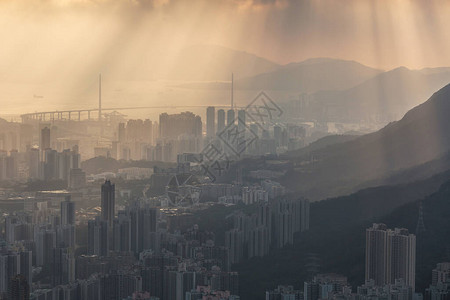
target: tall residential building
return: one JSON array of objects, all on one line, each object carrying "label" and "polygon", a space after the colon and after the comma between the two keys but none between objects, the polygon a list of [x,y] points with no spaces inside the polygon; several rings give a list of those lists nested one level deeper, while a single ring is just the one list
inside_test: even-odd
[{"label": "tall residential building", "polygon": [[215,130],[215,107],[209,107],[207,108],[206,119],[206,123],[207,121],[206,128],[206,136],[209,137],[214,137],[216,133]]},{"label": "tall residential building", "polygon": [[225,232],[225,246],[229,249],[230,261],[232,264],[240,262],[242,260],[244,253],[244,236],[243,232],[236,228]]},{"label": "tall residential building", "polygon": [[387,271],[388,241],[388,233],[386,225],[382,224],[374,224],[371,228],[366,229],[366,258],[365,279],[366,281],[373,280],[376,286],[381,286],[386,285],[388,281],[387,279],[388,269]]},{"label": "tall residential building", "polygon": [[152,144],[153,142],[153,123],[151,120],[147,119],[145,119],[143,124],[144,132],[144,141],[149,143]]},{"label": "tall residential building", "polygon": [[130,223],[131,221],[124,211],[118,211],[118,217],[114,220],[113,231],[113,244],[111,248],[115,251],[120,252],[131,252],[131,228]]},{"label": "tall residential building", "polygon": [[235,123],[235,113],[234,109],[229,109],[227,112],[227,126],[231,126],[230,125]]},{"label": "tall residential building", "polygon": [[373,280],[377,286],[384,286],[387,282],[387,242],[387,229],[386,225],[382,224],[374,224],[371,228],[366,229],[366,248],[365,279],[366,281]]},{"label": "tall residential building", "polygon": [[274,245],[278,248],[284,247],[284,246],[289,244],[293,244],[293,238],[295,231],[294,225],[295,219],[295,211],[292,210],[292,202],[282,199],[273,202],[273,212],[274,212],[272,224],[273,228],[273,239]]},{"label": "tall residential building", "polygon": [[27,151],[28,165],[28,174],[29,178],[34,179],[38,179],[40,176],[39,167],[40,163],[39,158],[39,149],[36,148],[32,148]]},{"label": "tall residential building", "polygon": [[393,230],[387,229],[386,225],[382,224],[372,224],[374,225],[366,230],[366,263],[365,278],[366,282],[373,280],[376,286],[382,286],[388,284],[394,284],[396,280],[403,279],[406,284],[414,290],[415,284],[415,263],[416,241],[415,235],[409,234],[408,229],[401,229],[397,228]]},{"label": "tall residential building", "polygon": [[71,196],[69,195],[70,196],[66,196],[65,201],[61,201],[61,224],[64,225],[75,225],[75,202],[71,201]]},{"label": "tall residential building", "polygon": [[225,129],[225,111],[223,109],[219,109],[217,113],[217,135]]},{"label": "tall residential building", "polygon": [[95,220],[88,220],[88,246],[87,253],[90,255],[107,256],[109,248],[109,236],[108,223],[100,218],[96,216]]},{"label": "tall residential building", "polygon": [[0,255],[0,294],[8,293],[8,288],[11,278],[16,275],[20,274],[20,257],[18,253],[7,253]]},{"label": "tall residential building", "polygon": [[45,160],[43,167],[43,171],[45,181],[57,179],[58,172],[57,159],[57,152],[58,151],[47,148],[43,153]]},{"label": "tall residential building", "polygon": [[172,114],[170,115],[166,113],[160,114],[159,123],[160,138],[165,139],[175,139],[182,135],[201,137],[202,135],[202,124],[201,117],[196,115],[191,112],[183,112],[179,114]]},{"label": "tall residential building", "polygon": [[30,299],[30,286],[27,280],[23,275],[19,274],[10,279],[8,293],[8,299],[13,300],[26,300]]},{"label": "tall residential building", "polygon": [[43,150],[50,148],[50,128],[46,126],[47,127],[42,128],[40,138],[40,149]]},{"label": "tall residential building", "polygon": [[57,247],[68,248],[75,248],[75,203],[71,199],[70,194],[65,200],[61,202],[61,225],[57,227],[57,233],[56,237],[57,241],[56,240]]},{"label": "tall residential building", "polygon": [[73,250],[70,248],[53,248],[52,272],[52,283],[55,287],[57,285],[66,284],[75,281],[75,260]]},{"label": "tall residential building", "polygon": [[36,265],[39,266],[49,265],[52,260],[52,250],[56,245],[56,235],[55,231],[48,229],[44,228],[40,228],[36,233],[35,239],[36,243]]},{"label": "tall residential building", "polygon": [[33,263],[32,258],[32,251],[23,251],[19,253],[20,259],[20,274],[24,276],[29,286],[28,285],[29,290],[31,290],[32,278],[32,267]]},{"label": "tall residential building", "polygon": [[74,248],[75,246],[75,225],[58,225],[56,229],[56,243],[57,247],[64,248]]},{"label": "tall residential building", "polygon": [[388,277],[389,283],[394,284],[396,280],[403,279],[407,286],[411,286],[414,292],[415,288],[415,276],[416,254],[416,236],[412,234],[409,234],[408,230],[403,228],[396,228],[388,232],[388,271],[389,269]]},{"label": "tall residential building", "polygon": [[121,142],[126,142],[126,134],[125,123],[119,123],[118,128],[118,141]]},{"label": "tall residential building", "polygon": [[48,180],[65,180],[66,182],[69,180],[70,170],[75,168],[79,168],[80,155],[79,155],[77,147],[74,147],[74,150],[67,149],[59,152],[50,148],[46,149],[42,152],[44,159],[43,165],[41,167],[43,168],[42,173],[43,179]]},{"label": "tall residential building", "polygon": [[101,187],[101,218],[102,220],[107,222],[109,228],[112,228],[115,215],[115,185],[110,182],[110,180],[106,180],[104,184]]},{"label": "tall residential building", "polygon": [[141,252],[145,249],[153,249],[155,245],[152,244],[152,232],[157,232],[157,221],[158,213],[157,209],[146,207],[132,206],[127,208],[127,215],[130,221],[130,226],[131,234],[130,232],[131,251],[137,254]]}]

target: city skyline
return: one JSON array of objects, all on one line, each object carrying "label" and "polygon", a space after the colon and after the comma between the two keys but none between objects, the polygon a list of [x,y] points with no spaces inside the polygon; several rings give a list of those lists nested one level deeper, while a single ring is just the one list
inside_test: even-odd
[{"label": "city skyline", "polygon": [[441,0],[0,0],[0,261],[0,300],[446,300],[450,299],[450,56],[450,2]]}]

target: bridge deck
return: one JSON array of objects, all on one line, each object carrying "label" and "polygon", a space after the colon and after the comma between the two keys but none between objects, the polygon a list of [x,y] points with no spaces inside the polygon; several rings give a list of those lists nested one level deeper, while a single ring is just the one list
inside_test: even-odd
[{"label": "bridge deck", "polygon": [[[97,112],[100,110],[97,108],[90,109],[83,109],[65,110],[47,111],[21,114],[22,122],[30,120],[49,121],[66,119],[70,120],[81,121],[81,114],[85,115],[87,112],[87,120],[96,119],[91,117],[91,112]],[[126,107],[102,108],[102,111],[117,111],[126,110],[149,109],[176,109],[203,108],[207,108],[207,105],[201,105],[193,106],[182,105],[178,106],[150,106]],[[219,108],[229,108],[229,106],[213,106]],[[236,107],[238,109],[242,107]],[[73,114],[75,116],[73,119]]]}]

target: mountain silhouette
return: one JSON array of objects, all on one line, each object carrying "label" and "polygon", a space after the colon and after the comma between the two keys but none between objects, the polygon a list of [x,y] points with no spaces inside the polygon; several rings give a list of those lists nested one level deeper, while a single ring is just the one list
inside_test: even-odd
[{"label": "mountain silhouette", "polygon": [[291,63],[269,72],[246,78],[242,78],[236,82],[236,88],[240,89],[261,90],[275,90],[296,91],[300,92],[311,93],[322,90],[343,90],[348,89],[377,75],[383,71],[368,67],[354,61],[341,60],[328,58],[314,58],[298,63]]},{"label": "mountain silhouette", "polygon": [[284,177],[284,182],[290,189],[300,192],[314,200],[322,199],[328,197],[346,194],[353,192],[364,182],[383,177],[387,174],[419,165],[437,158],[447,153],[450,149],[450,117],[450,84],[433,94],[425,103],[412,109],[400,120],[389,124],[377,132],[361,136],[347,142],[333,144],[310,152],[297,151],[286,154],[284,158],[288,159],[294,163],[294,168]]},{"label": "mountain silhouette", "polygon": [[431,96],[433,92],[442,87],[450,81],[450,71],[439,72],[437,69],[434,74],[431,70],[427,72],[416,70],[410,70],[404,67],[401,67],[378,75],[346,91],[340,93],[340,95],[333,95],[333,99],[328,99],[328,101],[340,101],[340,105],[345,108],[349,115],[368,118],[375,116],[392,115],[392,120],[404,114],[413,107],[421,103],[425,99]]}]

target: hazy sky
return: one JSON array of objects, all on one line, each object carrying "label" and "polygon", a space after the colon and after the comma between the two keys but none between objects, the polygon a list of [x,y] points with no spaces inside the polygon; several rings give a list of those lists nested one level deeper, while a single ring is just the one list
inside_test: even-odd
[{"label": "hazy sky", "polygon": [[318,0],[314,1],[292,0],[0,0],[0,83],[36,82],[63,78],[73,84],[100,71],[119,74],[124,77],[139,72],[155,73],[156,78],[162,69],[168,68],[179,51],[187,46],[195,44],[214,44],[253,53],[282,64],[314,57],[331,57],[355,60],[367,65],[385,69],[389,69],[402,65],[412,68],[450,66],[450,1],[430,0],[417,1],[399,0]]}]

